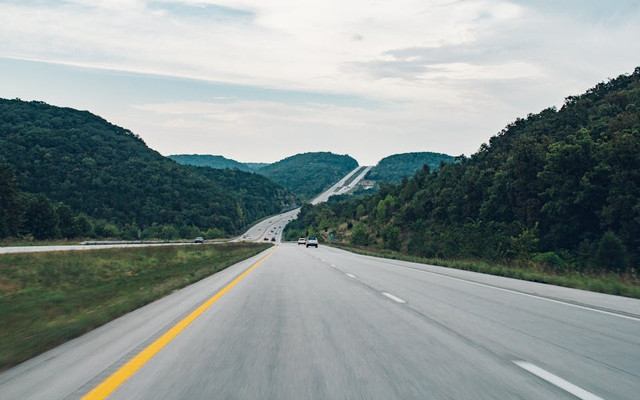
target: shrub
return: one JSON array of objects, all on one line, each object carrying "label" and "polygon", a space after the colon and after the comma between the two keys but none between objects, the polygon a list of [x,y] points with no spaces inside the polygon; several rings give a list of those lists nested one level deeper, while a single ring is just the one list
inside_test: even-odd
[{"label": "shrub", "polygon": [[367,232],[367,228],[365,224],[359,221],[354,227],[351,233],[350,242],[352,245],[363,246],[368,246],[370,238]]},{"label": "shrub", "polygon": [[538,264],[544,267],[548,271],[559,273],[565,272],[566,268],[566,264],[564,260],[557,255],[556,253],[552,252],[547,252],[543,253],[538,253],[534,255],[532,259],[534,263]]},{"label": "shrub", "polygon": [[629,261],[625,246],[619,238],[611,231],[604,233],[598,244],[596,252],[595,261],[599,268],[615,272],[626,272],[629,268]]}]

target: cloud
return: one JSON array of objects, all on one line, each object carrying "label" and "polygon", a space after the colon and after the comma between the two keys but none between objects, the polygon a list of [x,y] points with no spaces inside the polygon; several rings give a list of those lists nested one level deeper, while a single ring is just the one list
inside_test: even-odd
[{"label": "cloud", "polygon": [[[69,0],[62,2],[26,1],[0,1],[0,57],[90,68],[113,87],[91,80],[91,94],[79,69],[66,75],[65,86],[56,85],[57,72],[53,66],[35,86],[26,70],[0,79],[0,96],[24,98],[27,90],[37,98],[49,87],[47,102],[59,99],[82,108],[112,113],[104,116],[134,130],[164,154],[196,143],[175,136],[188,134],[215,150],[218,145],[231,155],[246,151],[246,143],[233,144],[234,135],[252,139],[252,160],[273,160],[278,156],[322,143],[343,153],[348,149],[370,159],[396,151],[422,149],[452,153],[471,152],[513,119],[561,103],[566,95],[579,94],[601,80],[634,70],[640,50],[640,6],[637,1],[552,0],[399,0],[392,2],[356,0],[295,1],[279,0]],[[324,140],[314,143],[295,139],[307,133]]]}]

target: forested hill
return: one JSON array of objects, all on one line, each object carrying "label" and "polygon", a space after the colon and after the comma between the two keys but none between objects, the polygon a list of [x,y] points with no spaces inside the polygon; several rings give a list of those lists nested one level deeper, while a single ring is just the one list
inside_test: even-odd
[{"label": "forested hill", "polygon": [[398,184],[405,177],[411,177],[424,165],[428,165],[430,169],[434,171],[438,169],[441,163],[450,163],[455,161],[455,157],[450,156],[445,154],[428,152],[412,152],[410,153],[396,154],[384,158],[374,167],[367,174],[366,179]]},{"label": "forested hill", "polygon": [[500,260],[537,261],[559,270],[569,269],[624,272],[637,268],[640,261],[640,66],[634,72],[597,85],[582,95],[568,97],[560,110],[550,108],[511,123],[473,155],[435,171],[423,169],[397,186],[383,186],[377,194],[361,199],[339,201],[328,210],[321,210],[329,206],[304,207],[294,228],[309,229],[311,233],[335,230],[336,239],[400,250],[419,256]]},{"label": "forested hill", "polygon": [[315,196],[336,182],[358,166],[357,161],[348,155],[339,155],[328,152],[311,152],[296,155],[289,157],[260,169],[257,172],[264,175],[295,193],[308,198]]},{"label": "forested hill", "polygon": [[147,147],[141,139],[126,129],[116,126],[89,112],[51,106],[44,103],[0,99],[0,159],[4,158],[15,173],[16,186],[22,191],[43,194],[53,201],[63,202],[76,212],[84,213],[93,218],[109,221],[121,227],[126,225],[143,228],[155,223],[176,227],[194,226],[204,230],[214,227],[230,235],[254,220],[278,212],[291,205],[292,197],[286,190],[260,175],[233,170],[220,170],[179,165]]},{"label": "forested hill", "polygon": [[185,165],[199,166],[208,167],[216,169],[238,169],[247,172],[254,172],[259,168],[254,168],[252,164],[250,165],[243,163],[217,155],[199,155],[195,154],[191,155],[185,154],[179,155],[170,155],[167,157],[180,164]]}]

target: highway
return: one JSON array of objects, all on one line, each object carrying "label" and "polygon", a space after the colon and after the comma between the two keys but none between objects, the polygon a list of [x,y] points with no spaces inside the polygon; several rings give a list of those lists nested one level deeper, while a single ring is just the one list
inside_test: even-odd
[{"label": "highway", "polygon": [[98,329],[3,373],[0,377],[1,399],[57,399],[80,398],[126,366],[128,362],[258,261],[268,256],[135,371],[125,371],[126,379],[112,391],[109,399],[485,399],[508,398],[535,399],[575,399],[570,390],[582,395],[577,398],[636,399],[640,389],[640,300],[629,299],[443,268],[356,255],[324,246],[314,250],[287,242],[118,319]]},{"label": "highway", "polygon": [[[0,254],[38,252],[61,251],[91,250],[130,247],[141,247],[175,245],[184,245],[193,244],[193,242],[185,243],[130,243],[120,242],[110,244],[106,243],[69,245],[39,246],[12,246],[0,247]],[[273,238],[279,243],[284,227],[288,222],[296,217],[300,209],[298,208],[287,212],[267,218],[255,224],[245,233],[232,241],[264,241],[265,236],[269,242]],[[348,185],[344,184],[362,167],[357,167],[331,187],[319,195],[310,202],[316,204],[326,201],[330,197],[337,194],[343,194],[355,186],[355,184],[362,180],[371,167],[365,167]]]},{"label": "highway", "polygon": [[[299,208],[277,215],[267,218],[253,225],[249,230],[235,240],[254,241],[271,241],[280,242],[282,237],[283,230],[287,223],[293,219],[299,214],[300,208]],[[361,180],[372,167],[361,167],[359,166],[346,175],[335,184],[310,201],[314,205],[322,202],[326,202],[331,196],[346,193],[356,185]],[[358,173],[349,184],[346,183],[357,173]]]},{"label": "highway", "polygon": [[[246,233],[245,240],[263,241],[265,236],[275,247],[126,315],[0,374],[0,399],[334,399],[637,399],[640,392],[640,300],[619,297],[426,265],[362,256],[322,245],[317,249],[279,242],[283,227],[299,210],[266,219]],[[344,188],[349,175],[313,201],[323,201]]]}]

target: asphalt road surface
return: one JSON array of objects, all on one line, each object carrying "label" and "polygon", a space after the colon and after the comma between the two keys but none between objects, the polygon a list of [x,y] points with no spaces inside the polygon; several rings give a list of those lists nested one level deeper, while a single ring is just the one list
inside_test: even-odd
[{"label": "asphalt road surface", "polygon": [[[282,238],[282,233],[287,223],[296,218],[301,208],[298,208],[263,220],[254,225],[236,240],[241,241],[255,241],[280,242]],[[355,186],[355,184],[362,180],[371,167],[366,167],[356,175],[349,184],[345,183],[363,167],[357,167],[332,186],[310,201],[314,205],[322,202],[326,202],[331,196],[345,193]]]},{"label": "asphalt road surface", "polygon": [[[121,381],[109,388],[111,399],[576,399],[638,399],[640,392],[640,301],[636,300],[417,264],[361,256],[320,245],[319,249],[281,243],[273,249],[172,294],[1,374],[0,399],[56,399],[79,398],[119,376]],[[188,326],[181,322],[215,293],[223,293],[196,311],[197,316]],[[143,354],[152,355],[132,366]],[[170,334],[174,339],[162,342]]]}]

